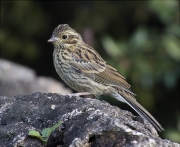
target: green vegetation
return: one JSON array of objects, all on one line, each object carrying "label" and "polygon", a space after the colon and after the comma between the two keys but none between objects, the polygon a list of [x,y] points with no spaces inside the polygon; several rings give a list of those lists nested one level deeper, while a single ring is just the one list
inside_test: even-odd
[{"label": "green vegetation", "polygon": [[62,124],[62,121],[59,121],[59,122],[52,126],[53,127],[43,129],[40,134],[39,131],[33,130],[29,130],[29,134],[28,135],[32,137],[35,137],[39,139],[45,144],[47,143],[48,139],[52,132]]}]

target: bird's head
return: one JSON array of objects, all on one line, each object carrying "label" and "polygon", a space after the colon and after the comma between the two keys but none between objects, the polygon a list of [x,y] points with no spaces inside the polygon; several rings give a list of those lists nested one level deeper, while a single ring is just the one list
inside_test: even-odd
[{"label": "bird's head", "polygon": [[61,24],[57,26],[54,30],[52,36],[48,41],[48,42],[52,42],[55,46],[59,46],[60,45],[66,47],[81,43],[83,41],[81,35],[74,30],[71,27],[70,28],[68,24]]}]

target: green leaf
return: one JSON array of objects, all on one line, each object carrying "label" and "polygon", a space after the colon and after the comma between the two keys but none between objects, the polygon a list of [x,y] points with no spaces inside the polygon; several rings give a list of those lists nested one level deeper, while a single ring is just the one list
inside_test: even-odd
[{"label": "green leaf", "polygon": [[42,135],[43,141],[45,141],[45,143],[48,139],[53,130],[50,128],[47,128],[43,129],[41,133]]},{"label": "green leaf", "polygon": [[174,36],[166,36],[168,37],[164,37],[163,43],[166,50],[169,55],[170,56],[174,59],[178,61],[180,61],[180,44],[178,39]]},{"label": "green leaf", "polygon": [[62,122],[63,121],[59,121],[59,122],[53,125],[52,127],[43,129],[41,132],[41,135],[38,131],[34,130],[30,130],[28,135],[34,137],[38,138],[46,144],[50,135],[52,132],[53,131],[58,127],[59,127],[59,126]]},{"label": "green leaf", "polygon": [[143,49],[144,49],[145,44],[146,45],[149,38],[149,33],[147,29],[143,27],[139,27],[131,38],[130,42],[134,49],[138,50]]},{"label": "green leaf", "polygon": [[59,123],[54,124],[51,128],[47,128],[43,129],[41,133],[42,135],[43,141],[47,142],[47,141],[49,137],[53,130],[54,131],[58,126],[59,128],[59,125],[63,122],[61,121],[57,122]]},{"label": "green leaf", "polygon": [[124,52],[122,48],[118,48],[120,47],[124,47],[120,45],[116,42],[109,36],[105,36],[102,40],[102,42],[103,46],[108,54],[114,58],[114,57],[118,57],[119,56],[124,55]]},{"label": "green leaf", "polygon": [[33,130],[29,130],[29,134],[27,135],[38,138],[43,141],[43,139],[40,133],[38,132],[40,131]]},{"label": "green leaf", "polygon": [[59,121],[59,122],[53,125],[52,129],[54,130],[58,127],[59,127],[60,124],[62,124],[62,121]]}]

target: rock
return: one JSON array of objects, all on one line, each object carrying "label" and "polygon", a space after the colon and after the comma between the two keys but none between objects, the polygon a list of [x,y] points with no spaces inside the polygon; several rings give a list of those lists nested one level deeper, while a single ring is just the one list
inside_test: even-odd
[{"label": "rock", "polygon": [[51,92],[55,93],[68,94],[72,92],[70,89],[66,88],[65,88],[63,84],[51,78],[44,77],[40,76],[36,76],[35,71],[29,68],[14,63],[3,59],[0,59],[0,95],[2,96],[6,96],[10,97],[16,95],[21,95],[30,94],[36,92],[44,92],[46,93]]},{"label": "rock", "polygon": [[111,105],[104,101],[100,101],[96,99],[84,98],[66,95],[66,96],[50,93],[45,95],[39,92],[28,95],[20,96],[15,96],[10,98],[0,96],[0,146],[5,147],[18,147],[22,146],[27,147],[41,147],[45,146],[40,139],[28,135],[29,130],[36,130],[40,132],[45,128],[51,127],[59,121],[63,122],[51,134],[47,142],[46,146],[49,147],[113,147],[141,147],[156,147],[162,146],[179,147],[180,145],[165,139],[161,139],[156,131],[151,124],[141,118],[142,117],[132,115],[130,112],[122,110],[117,107]]}]

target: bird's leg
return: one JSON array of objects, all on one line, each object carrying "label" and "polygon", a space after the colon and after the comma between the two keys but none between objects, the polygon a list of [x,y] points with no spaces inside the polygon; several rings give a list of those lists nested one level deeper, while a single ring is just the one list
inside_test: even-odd
[{"label": "bird's leg", "polygon": [[81,93],[68,94],[71,96],[80,96],[93,95],[92,93],[88,92],[80,92]]},{"label": "bird's leg", "polygon": [[[92,93],[88,92],[80,92],[80,93],[66,94],[67,95],[71,97],[74,96],[87,96],[91,98],[95,98],[95,97]],[[61,94],[59,95],[63,95],[65,94]]]}]

